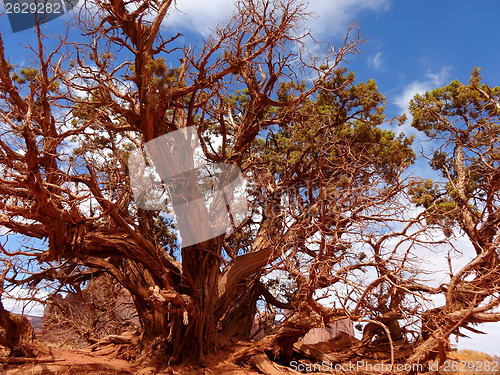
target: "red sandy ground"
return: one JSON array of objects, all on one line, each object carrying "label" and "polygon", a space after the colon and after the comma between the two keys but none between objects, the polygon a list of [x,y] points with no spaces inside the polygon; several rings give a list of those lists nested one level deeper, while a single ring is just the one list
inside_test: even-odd
[{"label": "red sandy ground", "polygon": [[0,374],[9,375],[113,375],[123,375],[184,374],[202,375],[209,374],[223,374],[234,375],[259,374],[259,372],[250,368],[245,368],[239,367],[227,361],[230,352],[222,351],[205,359],[204,365],[200,366],[193,366],[185,365],[167,370],[163,370],[150,366],[142,368],[134,368],[130,362],[107,356],[94,355],[84,350],[71,350],[56,348],[50,348],[51,355],[37,358],[35,363],[26,363],[20,364],[8,363],[0,364]]}]

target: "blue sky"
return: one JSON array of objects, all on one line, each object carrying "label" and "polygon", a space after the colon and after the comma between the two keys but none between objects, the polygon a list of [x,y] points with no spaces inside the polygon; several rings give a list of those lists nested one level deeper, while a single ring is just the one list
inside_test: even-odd
[{"label": "blue sky", "polygon": [[427,89],[438,87],[454,79],[458,79],[464,82],[468,80],[470,72],[475,65],[483,68],[482,74],[485,80],[494,86],[500,79],[499,63],[500,53],[497,29],[498,15],[500,3],[493,1],[474,2],[470,1],[421,1],[417,2],[401,1],[393,1],[387,11],[375,13],[364,12],[359,19],[363,35],[369,37],[369,42],[363,50],[363,55],[358,57],[352,65],[354,71],[360,79],[374,78],[380,90],[387,95],[389,101],[388,112],[402,110],[401,103],[402,96],[410,93],[412,88]]},{"label": "blue sky", "polygon": [[[350,57],[348,68],[354,72],[360,81],[374,78],[381,92],[387,96],[388,104],[386,113],[389,118],[404,113],[413,94],[442,86],[456,78],[466,83],[474,66],[482,67],[483,80],[493,86],[500,82],[500,42],[497,29],[500,2],[493,0],[474,1],[468,0],[401,1],[379,0],[310,0],[309,8],[318,15],[308,23],[308,27],[318,40],[334,44],[352,21],[357,21],[361,28],[361,35],[367,38],[367,44],[361,47],[362,54]],[[177,7],[185,13],[175,13],[166,21],[173,32],[184,32],[186,42],[194,41],[209,33],[209,28],[214,26],[218,21],[230,15],[233,9],[232,0],[216,0],[203,2],[199,0],[177,0]],[[12,62],[17,65],[27,64],[26,53],[18,44],[34,40],[34,30],[28,30],[12,34],[7,17],[3,16],[0,20],[0,30],[3,34],[7,52]],[[471,335],[472,339],[462,339],[459,347],[494,353],[500,340],[500,322],[481,327],[489,333],[485,336]],[[64,21],[72,17],[67,16],[45,24],[45,32],[53,33],[64,30]],[[435,176],[425,164],[418,162],[414,172],[423,177]],[[407,125],[394,130],[414,134],[416,133]],[[70,38],[78,38],[78,34],[70,34]]]}]

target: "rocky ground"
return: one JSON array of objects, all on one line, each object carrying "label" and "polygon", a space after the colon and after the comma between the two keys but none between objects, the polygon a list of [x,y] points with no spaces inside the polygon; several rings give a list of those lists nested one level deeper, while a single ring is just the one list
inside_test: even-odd
[{"label": "rocky ground", "polygon": [[[249,343],[231,343],[214,354],[205,357],[202,363],[191,365],[187,364],[180,366],[166,368],[164,363],[141,365],[139,361],[126,360],[127,356],[127,349],[138,343],[136,336],[109,336],[94,344],[81,349],[72,349],[66,344],[61,344],[68,338],[64,335],[57,339],[58,331],[53,331],[47,343],[47,330],[38,331],[37,338],[46,345],[44,351],[36,359],[24,358],[8,358],[0,355],[0,374],[11,375],[115,375],[192,374],[196,375],[215,374],[241,375],[248,374],[300,374],[286,367],[270,361],[265,354],[257,358],[251,363],[238,366],[231,361],[231,355],[244,348]],[[321,349],[328,344],[320,343]],[[349,336],[345,334],[345,340],[349,340]],[[336,346],[342,343],[337,339]],[[336,374],[336,372],[328,372],[328,374]],[[312,348],[314,345],[305,345]],[[315,374],[324,374],[316,371]]]}]

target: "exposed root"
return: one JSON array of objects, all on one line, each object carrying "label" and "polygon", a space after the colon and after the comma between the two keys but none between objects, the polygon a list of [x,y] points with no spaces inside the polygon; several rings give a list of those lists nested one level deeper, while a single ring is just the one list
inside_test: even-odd
[{"label": "exposed root", "polygon": [[81,351],[83,353],[91,353],[98,356],[110,356],[114,358],[129,360],[135,359],[138,353],[140,337],[136,335],[126,335],[122,336],[114,335],[110,335],[94,344]]},{"label": "exposed root", "polygon": [[267,355],[262,353],[262,354],[255,355],[252,359],[252,364],[256,367],[262,372],[267,375],[295,374],[301,374],[286,367],[271,361],[267,356]]}]

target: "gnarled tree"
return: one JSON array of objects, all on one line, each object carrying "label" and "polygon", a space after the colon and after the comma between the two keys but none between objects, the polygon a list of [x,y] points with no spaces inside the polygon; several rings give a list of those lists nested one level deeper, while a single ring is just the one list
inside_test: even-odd
[{"label": "gnarled tree", "polygon": [[[10,65],[0,39],[0,106],[2,134],[0,141],[0,224],[18,236],[37,239],[28,249],[1,248],[5,256],[37,260],[26,267],[15,266],[4,278],[9,285],[69,286],[77,291],[86,281],[105,272],[131,292],[142,327],[142,351],[166,356],[172,362],[199,358],[216,348],[220,338],[247,337],[261,296],[287,317],[275,333],[235,356],[236,361],[271,349],[278,355],[290,353],[295,342],[313,327],[346,317],[367,323],[362,341],[352,351],[328,359],[339,362],[359,354],[388,351],[393,359],[407,360],[411,348],[424,336],[411,330],[414,318],[424,314],[419,307],[426,295],[443,291],[417,283],[418,267],[411,251],[422,242],[424,214],[408,219],[407,181],[400,177],[414,159],[410,139],[381,129],[385,101],[373,81],[358,83],[341,65],[348,54],[356,52],[360,41],[357,28],[349,29],[345,39],[321,58],[308,55],[307,46],[314,42],[300,28],[307,15],[304,4],[293,1],[239,1],[235,15],[196,48],[181,44],[179,37],[163,27],[173,6],[170,0],[129,3],[119,0],[93,2],[100,15],[91,19],[82,11],[78,24],[85,32],[84,42],[61,41],[58,47],[47,52],[40,28],[31,68],[18,69]],[[141,149],[143,144],[169,133],[192,126],[197,130],[206,163],[232,163],[242,170],[248,181],[250,216],[231,232],[191,246],[180,247],[169,214],[145,209],[134,200],[127,163],[130,154]],[[206,225],[209,209],[203,206],[188,220],[193,232]],[[290,278],[285,300],[271,289],[284,277]],[[188,175],[186,186],[197,187],[195,174]],[[433,201],[424,213],[438,212]],[[475,216],[464,205],[460,215]],[[457,287],[468,271],[463,272],[452,286]],[[400,358],[395,358],[394,347],[402,348]],[[496,205],[496,189],[489,204]],[[221,140],[217,147],[210,140],[215,137]],[[499,222],[487,221],[486,229]],[[193,150],[184,150],[193,159]],[[415,121],[425,121],[415,113]]]},{"label": "gnarled tree", "polygon": [[455,80],[446,86],[415,97],[409,106],[413,117],[412,126],[426,134],[435,146],[431,155],[424,155],[429,159],[431,167],[439,173],[444,180],[436,182],[424,180],[412,188],[413,201],[425,208],[426,222],[438,224],[448,237],[464,239],[473,251],[472,255],[459,248],[452,251],[464,251],[463,256],[468,257],[466,265],[455,270],[451,269],[449,283],[441,286],[441,290],[435,292],[442,293],[446,301],[445,305],[429,311],[423,316],[422,329],[424,340],[410,359],[421,361],[433,356],[440,350],[442,355],[449,342],[449,336],[453,333],[459,335],[466,329],[476,333],[482,333],[470,325],[500,321],[498,306],[500,302],[499,276],[500,214],[500,119],[499,88],[482,83],[478,68],[475,68],[467,85]]},{"label": "gnarled tree", "polygon": [[[73,43],[63,40],[57,48],[47,52],[44,38],[38,26],[33,68],[17,70],[10,65],[0,40],[0,79],[2,98],[1,183],[1,225],[20,235],[42,240],[31,251],[13,252],[3,249],[6,254],[34,258],[43,264],[14,274],[9,280],[13,284],[37,283],[47,279],[77,285],[102,272],[107,272],[133,294],[143,330],[143,347],[168,354],[172,361],[190,357],[196,358],[213,349],[217,331],[232,334],[248,332],[258,293],[256,281],[261,270],[277,256],[271,240],[277,230],[275,225],[262,225],[249,247],[240,251],[228,250],[223,236],[174,252],[175,242],[168,220],[157,212],[145,211],[133,203],[127,168],[127,155],[141,144],[172,131],[194,125],[203,141],[205,135],[222,135],[222,150],[216,151],[206,142],[202,142],[206,158],[213,162],[229,162],[250,173],[250,150],[258,134],[273,124],[288,122],[333,75],[346,55],[356,51],[359,41],[356,29],[351,29],[340,48],[331,49],[320,62],[308,59],[303,52],[308,36],[301,34],[300,26],[307,15],[303,3],[283,1],[265,2],[244,1],[237,4],[238,10],[227,26],[218,28],[198,49],[177,44],[178,35],[166,36],[161,28],[173,1],[144,2],[131,9],[124,1],[95,2],[103,17],[80,19],[80,25],[86,32],[88,42]],[[285,81],[299,87],[305,76],[314,78],[295,95],[281,96],[277,93]],[[232,108],[230,94],[235,91],[243,93],[247,103],[239,108]],[[182,56],[179,67],[167,68],[170,56]],[[243,332],[239,328],[242,314],[246,316]]]}]

